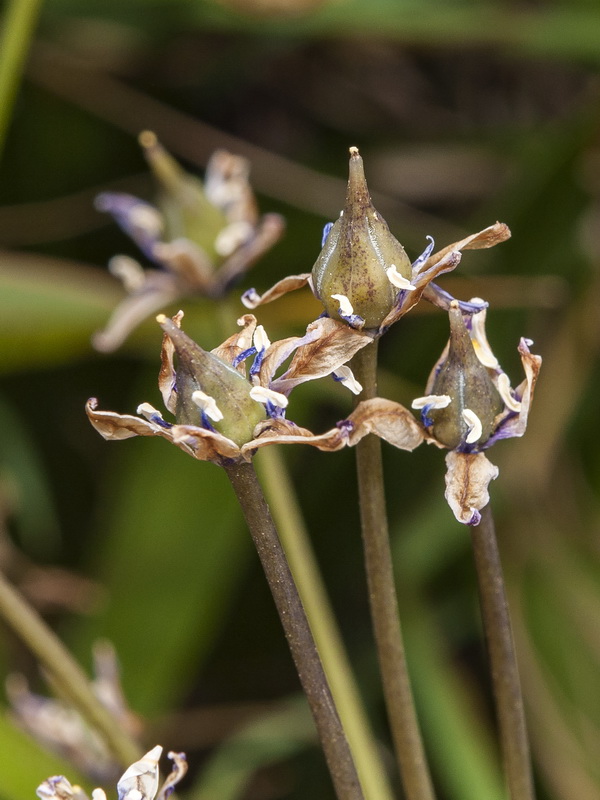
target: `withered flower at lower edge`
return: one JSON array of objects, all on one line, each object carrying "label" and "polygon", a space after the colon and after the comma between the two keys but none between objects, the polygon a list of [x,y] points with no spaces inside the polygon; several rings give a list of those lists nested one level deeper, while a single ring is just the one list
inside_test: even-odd
[{"label": "withered flower at lower edge", "polygon": [[[488,343],[485,332],[485,310],[469,315],[463,315],[456,300],[450,306],[450,340],[431,373],[426,388],[426,395],[413,401],[412,407],[419,410],[430,441],[441,447],[451,448],[446,457],[447,468],[445,496],[457,519],[465,524],[476,525],[480,522],[480,511],[489,501],[488,484],[498,476],[498,470],[486,457],[483,451],[500,439],[522,436],[525,431],[535,385],[541,364],[541,357],[530,353],[531,340],[522,338],[518,347],[526,378],[516,389],[512,389],[507,375],[503,372]],[[477,304],[480,300],[476,297],[471,303]]]},{"label": "withered flower at lower edge", "polygon": [[[287,276],[262,295],[250,288],[241,299],[250,310],[277,299],[284,294],[308,284],[323,305],[328,316],[339,319],[352,329],[361,331],[372,339],[378,337],[416,305],[422,297],[447,310],[451,299],[432,282],[438,275],[451,271],[460,263],[462,250],[489,248],[509,238],[511,233],[506,225],[498,222],[435,253],[432,239],[423,253],[411,264],[404,249],[391,233],[386,223],[373,206],[365,179],[362,159],[356,147],[350,149],[349,179],[345,205],[337,221],[325,227],[322,250],[311,273]],[[463,304],[465,310],[473,311],[480,307]]]},{"label": "withered flower at lower edge", "polygon": [[[6,692],[10,705],[10,712],[17,725],[46,748],[72,763],[79,771],[94,780],[103,780],[114,774],[116,763],[114,754],[110,752],[104,741],[87,723],[77,710],[65,700],[41,695],[30,690],[27,680],[23,674],[13,673],[6,678]],[[94,677],[91,685],[96,696],[102,705],[110,710],[116,725],[135,738],[140,733],[139,720],[128,707],[122,690],[117,656],[112,646],[106,640],[95,644],[93,649]]]},{"label": "withered flower at lower edge", "polygon": [[[118,800],[166,800],[172,793],[176,785],[180,782],[187,772],[187,761],[184,753],[169,752],[168,757],[173,761],[173,769],[159,790],[159,762],[163,748],[158,744],[127,769],[117,783]],[[65,776],[52,776],[37,787],[36,793],[40,800],[88,800],[86,793],[78,786],[73,786]],[[104,789],[97,788],[92,791],[92,800],[108,800]]]},{"label": "withered flower at lower edge", "polygon": [[285,223],[280,215],[271,213],[260,217],[249,181],[249,165],[246,159],[221,150],[214,153],[207,166],[204,183],[184,171],[159,143],[153,133],[147,131],[140,135],[140,143],[161,188],[159,209],[129,194],[109,192],[99,195],[96,201],[97,208],[110,214],[158,269],[146,269],[129,256],[117,256],[110,260],[109,270],[123,282],[128,295],[116,308],[105,329],[94,336],[93,342],[96,349],[107,352],[115,350],[138,324],[167,305],[183,297],[196,295],[214,298],[222,296],[282,235]]},{"label": "withered flower at lower edge", "polygon": [[[409,411],[396,403],[381,398],[360,402],[350,416],[325,433],[318,436],[286,419],[285,412],[291,390],[303,382],[332,375],[357,394],[362,390],[345,365],[358,350],[372,341],[332,319],[322,318],[310,324],[303,337],[294,337],[271,343],[253,315],[246,315],[238,321],[242,328],[212,352],[206,352],[180,329],[182,311],[170,320],[161,314],[157,319],[164,331],[159,384],[165,406],[175,417],[175,423],[166,421],[158,410],[146,402],[138,406],[138,416],[101,411],[95,398],[88,400],[86,411],[92,424],[104,438],[120,440],[136,436],[162,436],[195,458],[222,464],[231,461],[249,461],[258,448],[272,444],[309,444],[326,451],[334,451],[355,443],[371,431],[400,448],[412,450],[423,440],[422,428]],[[274,374],[289,356],[293,356],[287,369],[278,377]],[[253,361],[247,375],[245,361],[251,357]]]}]

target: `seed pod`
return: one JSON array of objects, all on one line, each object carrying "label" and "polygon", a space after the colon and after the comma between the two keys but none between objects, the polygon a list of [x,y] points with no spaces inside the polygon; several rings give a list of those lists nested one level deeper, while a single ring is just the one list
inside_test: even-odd
[{"label": "seed pod", "polygon": [[[363,161],[356,147],[350,150],[349,178],[345,205],[342,213],[331,229],[312,271],[314,289],[329,316],[347,321],[350,316],[360,318],[360,324],[352,323],[354,327],[363,327],[368,330],[377,328],[394,306],[398,293],[398,287],[392,284],[387,271],[395,266],[395,272],[410,282],[412,274],[410,262],[402,246],[391,233],[385,221],[373,206],[364,175]],[[340,297],[347,298],[348,304],[342,305]]]},{"label": "seed pod", "polygon": [[503,401],[488,371],[477,356],[457,302],[453,301],[449,312],[450,322],[450,336],[448,353],[433,383],[431,394],[438,397],[448,396],[451,400],[445,407],[431,408],[426,415],[432,423],[430,429],[437,440],[451,449],[474,450],[486,442],[493,432],[495,419],[503,408]]},{"label": "seed pod", "polygon": [[213,428],[240,446],[252,439],[255,426],[266,417],[265,407],[250,396],[252,386],[245,377],[219,357],[204,350],[167,317],[161,317],[158,321],[173,343],[177,357],[176,376],[176,387],[177,397],[175,415],[178,424]]}]

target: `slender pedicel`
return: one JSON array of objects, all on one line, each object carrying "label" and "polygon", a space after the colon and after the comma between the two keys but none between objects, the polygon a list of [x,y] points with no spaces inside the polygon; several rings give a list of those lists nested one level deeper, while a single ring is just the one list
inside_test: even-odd
[{"label": "slender pedicel", "polygon": [[[356,446],[360,512],[371,613],[387,711],[402,782],[407,800],[433,800],[434,794],[416,714],[402,637],[389,537],[383,478],[380,440],[372,434],[363,438]],[[355,354],[352,364],[354,373],[364,388],[360,400],[376,397],[377,341]]]},{"label": "slender pedicel", "polygon": [[534,800],[534,789],[523,701],[516,654],[502,569],[491,508],[489,503],[481,511],[480,525],[470,527],[471,536],[479,589],[481,610],[490,666],[505,774],[511,800]]}]

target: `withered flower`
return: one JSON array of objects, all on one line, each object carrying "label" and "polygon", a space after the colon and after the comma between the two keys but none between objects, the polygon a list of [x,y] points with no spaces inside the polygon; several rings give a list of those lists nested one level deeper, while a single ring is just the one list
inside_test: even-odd
[{"label": "withered flower", "polygon": [[[163,749],[159,744],[126,769],[117,784],[118,800],[166,800],[172,793],[176,785],[180,782],[187,772],[187,761],[184,753],[169,752],[168,756],[174,764],[171,772],[159,790],[159,769],[158,765]],[[77,785],[73,786],[65,776],[52,776],[37,787],[36,793],[40,800],[88,800],[87,794]],[[104,789],[97,788],[92,791],[92,800],[108,800]]]},{"label": "withered flower", "polygon": [[[469,316],[463,314],[457,301],[452,301],[449,311],[450,325],[450,340],[431,373],[426,388],[426,395],[413,401],[412,407],[419,410],[430,441],[451,450],[447,456],[446,497],[457,519],[465,524],[476,525],[480,520],[480,511],[489,501],[488,484],[498,476],[498,469],[490,463],[483,452],[499,439],[522,436],[525,431],[534,389],[541,364],[541,357],[530,353],[531,340],[521,338],[518,348],[525,373],[525,380],[515,389],[511,388],[510,380],[501,368],[488,343],[485,331],[485,309]],[[481,302],[476,298],[471,301],[475,305]]]},{"label": "withered flower", "polygon": [[[11,715],[19,726],[45,747],[74,764],[80,771],[95,780],[103,780],[115,773],[115,759],[104,741],[73,706],[63,699],[57,699],[32,692],[25,677],[15,672],[6,678],[6,691],[10,704]],[[95,695],[104,707],[110,710],[117,725],[132,736],[139,734],[139,722],[127,706],[121,685],[118,661],[113,648],[108,642],[98,642],[93,648],[94,678],[91,684]]]},{"label": "withered flower", "polygon": [[184,171],[159,143],[153,133],[145,132],[139,137],[146,156],[160,186],[159,209],[129,194],[108,192],[97,196],[97,209],[111,213],[119,225],[135,242],[146,257],[159,268],[146,269],[129,256],[116,256],[110,261],[109,270],[123,282],[128,295],[116,309],[105,329],[95,335],[93,342],[96,349],[107,352],[116,349],[136,326],[151,314],[182,297],[196,295],[214,298],[222,296],[281,236],[284,228],[283,218],[277,214],[266,214],[260,217],[249,181],[249,165],[246,159],[221,150],[214,153],[207,166],[204,183]]},{"label": "withered flower", "polygon": [[[309,325],[303,337],[292,337],[272,343],[253,315],[246,315],[237,322],[243,328],[210,353],[206,352],[179,328],[184,313],[180,312],[170,320],[162,315],[157,318],[164,331],[159,386],[166,407],[175,417],[174,424],[165,420],[160,412],[148,403],[140,404],[137,416],[98,410],[95,397],[87,402],[86,411],[91,422],[104,438],[120,440],[136,436],[162,436],[196,458],[221,464],[234,460],[250,461],[257,448],[271,444],[305,443],[330,452],[355,443],[372,431],[403,449],[412,449],[422,441],[422,429],[411,413],[398,404],[378,398],[360,403],[349,417],[324,434],[316,435],[285,418],[285,411],[291,390],[303,382],[332,375],[355,393],[362,391],[345,363],[361,348],[370,344],[371,340],[332,319],[322,317]],[[275,373],[290,356],[290,364],[279,377]],[[246,375],[246,359],[254,359]]]},{"label": "withered flower", "polygon": [[[424,252],[411,264],[403,247],[391,233],[385,221],[373,206],[365,179],[362,159],[356,146],[350,149],[349,178],[345,206],[336,223],[325,226],[322,250],[311,273],[289,276],[283,279],[261,296],[252,288],[241,299],[250,310],[272,301],[288,292],[308,284],[317,298],[321,301],[328,316],[341,320],[354,330],[362,331],[371,338],[379,337],[394,323],[415,306],[422,297],[447,310],[451,298],[431,282],[439,275],[453,270],[460,262],[462,250],[489,248],[509,238],[511,233],[506,225],[498,222],[435,253],[432,237]],[[465,310],[473,311],[480,307],[464,304]]]}]

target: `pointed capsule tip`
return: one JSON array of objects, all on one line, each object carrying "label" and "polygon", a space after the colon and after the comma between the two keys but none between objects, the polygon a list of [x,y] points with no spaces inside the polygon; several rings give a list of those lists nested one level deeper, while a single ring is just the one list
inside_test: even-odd
[{"label": "pointed capsule tip", "polygon": [[138,137],[138,141],[141,147],[145,149],[150,149],[154,147],[158,144],[158,140],[156,135],[153,131],[145,130],[140,133]]}]

